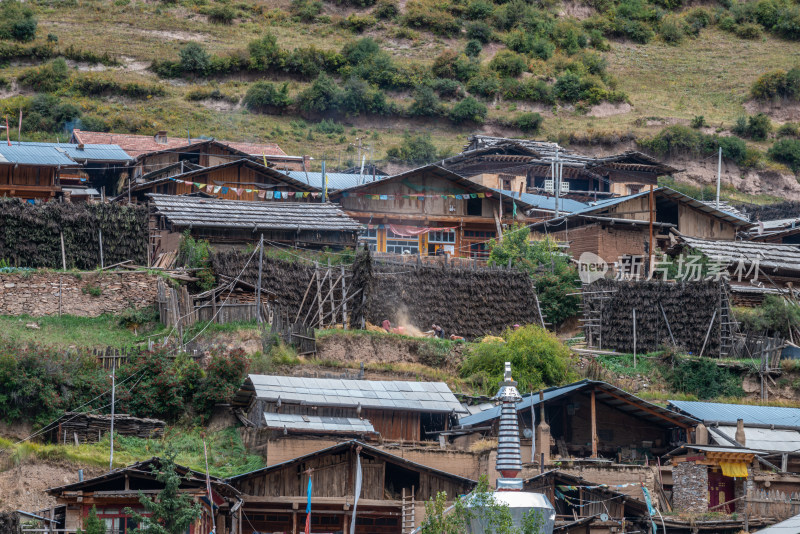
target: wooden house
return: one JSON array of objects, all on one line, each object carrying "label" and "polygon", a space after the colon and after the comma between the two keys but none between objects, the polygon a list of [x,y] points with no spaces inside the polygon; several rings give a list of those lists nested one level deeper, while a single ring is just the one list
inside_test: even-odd
[{"label": "wooden house", "polygon": [[[317,189],[276,170],[265,166],[261,163],[246,159],[239,159],[219,164],[211,167],[193,166],[191,170],[177,174],[164,175],[133,186],[130,192],[124,191],[114,200],[123,201],[130,197],[132,201],[145,201],[148,194],[184,195],[201,192],[214,198],[245,201],[282,200],[288,198],[300,202],[319,202],[320,194]],[[175,168],[171,166],[164,169]]]},{"label": "wooden house", "polygon": [[730,241],[735,240],[737,233],[752,227],[750,222],[736,215],[717,209],[713,206],[696,200],[684,194],[665,187],[653,191],[591,203],[584,209],[559,218],[535,223],[531,226],[532,234],[539,239],[549,235],[557,240],[569,243],[569,252],[576,261],[583,253],[589,252],[597,255],[611,266],[628,258],[647,258],[649,249],[651,219],[653,230],[653,247],[665,251],[674,244],[674,234],[691,237]]},{"label": "wooden house", "polygon": [[0,196],[16,197],[32,202],[37,200],[46,201],[54,199],[62,194],[62,186],[60,180],[60,174],[68,169],[77,171],[81,165],[69,157],[65,151],[58,149],[50,143],[16,143],[11,145],[1,144],[0,149]]},{"label": "wooden house", "polygon": [[[605,382],[588,380],[584,380],[565,386],[549,388],[539,393],[524,395],[517,408],[522,437],[531,439],[535,431],[536,458],[539,462],[544,453],[545,465],[550,463],[550,458],[564,460],[572,458],[604,458],[614,461],[638,461],[664,454],[677,444],[689,441],[697,421],[693,418],[652,404]],[[495,436],[502,408],[495,406],[459,419],[459,429],[466,431],[473,430]]]},{"label": "wooden house", "polygon": [[618,485],[597,483],[554,469],[524,480],[524,491],[545,494],[556,510],[556,531],[565,534],[610,534],[635,530],[648,532],[650,519],[646,503],[641,499],[633,497],[617,489],[637,485],[632,483]]},{"label": "wooden house", "polygon": [[791,244],[800,245],[800,217],[794,217],[790,218],[756,222],[754,227],[750,230],[750,240],[759,242],[781,244]]},{"label": "wooden house", "polygon": [[638,151],[631,151],[603,157],[582,155],[549,142],[475,135],[471,137],[463,153],[442,161],[442,166],[492,188],[517,191],[523,186],[528,193],[554,195],[554,163],[557,157],[561,167],[561,195],[570,199],[584,201],[635,194],[657,188],[657,176],[674,174],[676,169]]},{"label": "wooden house", "polygon": [[[307,491],[309,475],[312,481],[310,525],[312,533],[348,532],[355,512],[355,533],[360,534],[403,534],[411,531],[412,527],[420,525],[424,518],[424,503],[441,492],[446,492],[449,501],[470,492],[476,484],[473,480],[461,477],[418,464],[357,441],[347,441],[337,445],[275,465],[231,478],[227,481],[242,493],[244,501],[243,509],[245,520],[242,525],[242,534],[258,532],[301,534],[306,522]],[[357,508],[355,508],[355,483],[359,462],[363,480]]]},{"label": "wooden house", "polygon": [[228,247],[240,247],[257,244],[262,234],[266,243],[278,243],[313,248],[331,247],[342,248],[356,246],[361,225],[346,215],[335,204],[276,200],[260,202],[239,201],[193,196],[150,194],[150,257],[155,258],[162,253],[177,252],[182,234],[188,230],[194,238],[207,240],[219,250]]},{"label": "wooden house", "polygon": [[[58,527],[58,532],[73,533],[86,528],[85,521],[91,509],[96,506],[98,516],[107,525],[107,531],[117,534],[130,534],[137,526],[136,522],[124,509],[129,508],[145,516],[144,509],[140,502],[140,495],[154,497],[164,489],[164,484],[156,479],[156,472],[163,462],[157,457],[122,468],[114,469],[101,476],[49,489],[46,492],[56,499],[57,504],[51,511]],[[176,464],[176,471],[182,478],[179,488],[180,492],[191,496],[193,500],[201,505],[202,512],[200,517],[188,530],[186,534],[212,534],[212,524],[216,523],[216,534],[236,534],[241,531],[238,522],[241,499],[238,491],[218,478],[210,476],[211,498],[209,498],[206,482],[206,475]]]},{"label": "wooden house", "polygon": [[420,255],[446,254],[458,257],[484,258],[489,254],[488,241],[502,233],[503,229],[514,223],[524,223],[527,219],[525,213],[535,207],[518,198],[476,183],[437,165],[429,165],[411,171],[330,193],[331,199],[340,203],[345,212],[369,228],[362,239],[373,251]]},{"label": "wooden house", "polygon": [[[291,414],[298,416],[294,422],[288,421],[277,426],[311,432],[325,432],[325,427],[315,431],[307,427],[306,416],[321,416],[327,425],[329,434],[338,429],[346,429],[354,434],[366,435],[377,434],[384,440],[398,440],[413,442],[435,439],[433,432],[447,430],[451,424],[451,418],[457,413],[465,413],[464,409],[444,382],[419,382],[323,379],[261,375],[249,375],[235,397],[234,405],[244,411],[248,420],[258,428],[273,424],[274,414]],[[367,429],[358,421],[368,421],[373,431]]]}]

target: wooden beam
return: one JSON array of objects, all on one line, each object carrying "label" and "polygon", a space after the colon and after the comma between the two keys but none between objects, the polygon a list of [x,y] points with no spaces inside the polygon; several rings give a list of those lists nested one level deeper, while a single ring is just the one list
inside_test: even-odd
[{"label": "wooden beam", "polygon": [[597,458],[597,442],[596,413],[596,405],[595,392],[594,387],[591,392],[591,429],[592,451],[592,458]]},{"label": "wooden beam", "polygon": [[647,407],[633,402],[610,391],[603,389],[603,393],[607,394],[632,406],[637,407],[642,410],[653,415],[671,422],[687,430],[691,426],[680,422],[665,415],[659,413]]},{"label": "wooden beam", "polygon": [[[405,214],[386,212],[377,212],[355,211],[345,210],[345,213],[352,218],[373,219],[373,225],[377,221],[385,219],[389,220],[416,221],[423,221],[426,217],[432,222],[458,223],[457,222],[486,224],[488,226],[493,227],[493,217],[471,216],[442,216],[426,214]],[[515,219],[509,218],[501,218],[502,222],[513,223]],[[535,221],[545,220],[542,218],[529,218],[528,220]]]}]

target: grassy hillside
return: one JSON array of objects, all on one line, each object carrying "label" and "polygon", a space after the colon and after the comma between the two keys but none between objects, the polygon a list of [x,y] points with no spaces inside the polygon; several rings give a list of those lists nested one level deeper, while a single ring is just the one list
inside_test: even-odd
[{"label": "grassy hillside", "polygon": [[[745,114],[752,84],[765,72],[799,65],[800,46],[790,24],[798,9],[782,0],[762,0],[742,6],[724,3],[688,8],[673,0],[591,0],[585,2],[457,0],[370,0],[243,2],[211,0],[150,1],[149,0],[27,2],[38,24],[33,41],[0,40],[0,108],[13,119],[24,108],[23,138],[52,139],[67,126],[151,134],[163,128],[173,135],[211,136],[235,140],[268,140],[278,142],[288,153],[305,153],[343,165],[357,160],[357,144],[379,161],[402,140],[404,132],[428,131],[438,153],[457,153],[468,135],[476,131],[516,136],[526,135],[569,142],[608,142],[656,135],[662,128],[703,116],[710,132],[726,132]],[[338,94],[336,105],[319,105],[319,89],[314,82],[320,72],[329,75]],[[245,105],[242,100],[258,81],[273,82],[265,105]],[[353,44],[366,37],[378,45],[366,59],[353,53]],[[268,34],[274,37],[273,47],[259,58],[250,45]],[[67,71],[36,67],[59,56],[67,57]],[[773,140],[748,139],[748,145],[765,153]],[[180,59],[187,45],[198,46],[201,55]],[[530,112],[539,112],[544,122],[532,119]],[[762,3],[774,11],[769,21]],[[796,106],[789,98],[782,106]],[[53,95],[43,103],[41,94]],[[761,165],[776,165],[765,158]]]}]

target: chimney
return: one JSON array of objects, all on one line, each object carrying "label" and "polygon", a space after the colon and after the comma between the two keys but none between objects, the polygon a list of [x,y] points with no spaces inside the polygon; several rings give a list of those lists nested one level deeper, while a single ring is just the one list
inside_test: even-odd
[{"label": "chimney", "polygon": [[85,148],[83,143],[79,143],[77,146],[77,150],[83,151],[84,149]]},{"label": "chimney", "polygon": [[696,426],[695,432],[695,444],[700,445],[707,445],[709,436],[707,428],[704,424],[701,423]]},{"label": "chimney", "polygon": [[735,441],[741,445],[746,447],[746,437],[745,435],[743,419],[737,419],[737,427],[735,435]]},{"label": "chimney", "polygon": [[166,144],[167,142],[167,132],[162,130],[163,131],[158,131],[154,137],[155,142],[162,144]]}]

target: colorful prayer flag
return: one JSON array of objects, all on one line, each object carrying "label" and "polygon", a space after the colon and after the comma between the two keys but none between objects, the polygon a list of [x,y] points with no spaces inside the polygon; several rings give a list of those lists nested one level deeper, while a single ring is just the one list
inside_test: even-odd
[{"label": "colorful prayer flag", "polygon": [[311,507],[312,485],[312,478],[310,472],[308,477],[307,496],[306,518],[305,529],[305,534],[310,534],[310,530],[311,520],[310,522],[311,514]]}]

